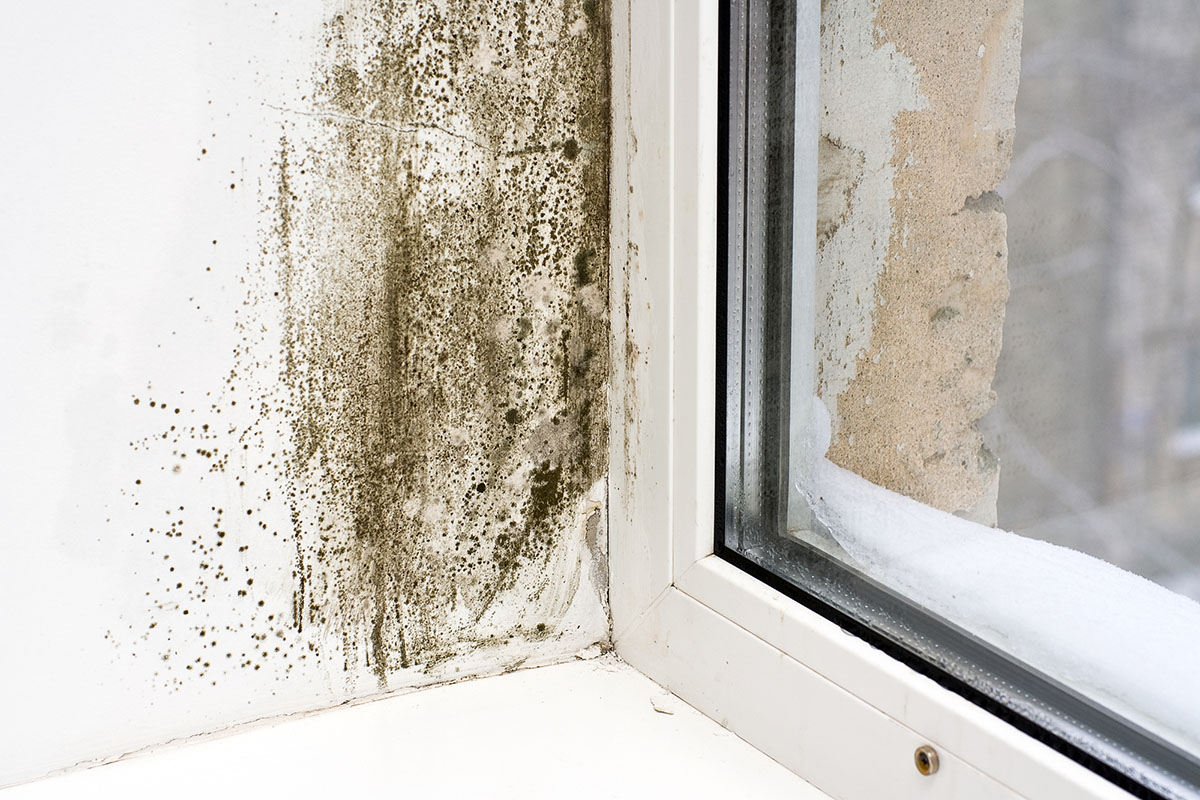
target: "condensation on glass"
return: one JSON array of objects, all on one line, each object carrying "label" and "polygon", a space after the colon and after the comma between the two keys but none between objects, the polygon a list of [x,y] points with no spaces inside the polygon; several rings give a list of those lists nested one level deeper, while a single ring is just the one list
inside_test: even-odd
[{"label": "condensation on glass", "polygon": [[[997,530],[904,505],[876,488],[845,482],[828,465],[806,478],[825,451],[814,453],[814,320],[820,23],[823,3],[813,0],[733,0],[723,4],[720,235],[724,368],[718,438],[717,553],[789,590],[793,596],[1142,797],[1200,797],[1200,716],[1165,718],[1144,685],[1159,679],[1156,667],[1200,648],[1200,643],[1200,431],[1200,19],[1188,3],[1075,2],[1027,3],[1013,165],[999,191],[1008,213],[1010,293],[994,390],[998,400],[981,427],[1001,466]],[[1144,675],[1110,664],[1094,664],[1103,679],[1088,681],[1086,657],[1119,654],[1120,644],[1066,630],[1054,653],[1055,620],[1028,620],[1029,641],[1021,640],[1022,602],[1009,603],[1005,620],[987,619],[989,600],[958,599],[906,581],[906,569],[928,584],[919,559],[887,540],[905,528],[927,530],[911,539],[943,551],[960,536],[964,571],[979,557],[1007,568],[1014,594],[1080,590],[1080,604],[1113,593],[1129,596],[1128,608],[1107,597],[1119,617],[1110,631],[1149,629],[1139,648],[1174,639],[1176,645],[1136,654]],[[1200,683],[1167,687],[1164,702],[1200,708]],[[860,505],[828,511],[823,486],[836,496]],[[1175,663],[1163,673],[1169,682],[1191,669]],[[850,515],[861,530],[837,530]]]}]

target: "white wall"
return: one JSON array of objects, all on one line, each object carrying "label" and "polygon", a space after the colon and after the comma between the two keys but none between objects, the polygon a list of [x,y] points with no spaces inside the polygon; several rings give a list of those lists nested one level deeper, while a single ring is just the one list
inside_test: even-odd
[{"label": "white wall", "polygon": [[[581,490],[558,496],[545,554],[516,553],[512,584],[483,604],[460,601],[496,570],[492,563],[454,561],[468,533],[487,542],[497,532],[486,521],[471,528],[452,512],[407,537],[426,543],[458,581],[435,618],[420,608],[375,636],[400,636],[412,625],[441,636],[439,650],[381,670],[371,659],[370,633],[336,610],[338,601],[374,614],[379,597],[345,597],[369,583],[327,581],[298,590],[298,558],[319,562],[337,547],[347,563],[364,559],[350,519],[334,505],[298,502],[297,427],[285,406],[286,306],[276,301],[278,212],[279,139],[288,134],[329,177],[339,162],[312,156],[317,146],[334,147],[313,92],[334,10],[375,20],[370,1],[327,8],[312,0],[276,4],[122,1],[109,3],[28,3],[9,8],[1,36],[0,127],[0,342],[0,770],[0,786],[184,735],[384,689],[402,688],[558,659],[608,634],[602,583],[595,570],[596,504]],[[330,183],[297,179],[308,243],[337,238],[322,210],[335,203]],[[519,447],[502,485],[524,498],[520,479],[542,453]],[[303,631],[295,624],[298,595],[314,610]],[[482,181],[505,167],[494,159],[470,180]],[[571,281],[548,279],[547,298]],[[549,586],[529,583],[534,574],[550,575]]]}]

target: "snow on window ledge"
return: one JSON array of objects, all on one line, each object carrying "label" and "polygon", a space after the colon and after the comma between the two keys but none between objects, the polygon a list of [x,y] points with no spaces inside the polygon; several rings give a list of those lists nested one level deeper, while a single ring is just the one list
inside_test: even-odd
[{"label": "snow on window ledge", "polygon": [[824,458],[830,439],[830,418],[822,402],[815,399],[809,437],[799,455],[798,486],[817,518],[866,575],[932,612],[1191,752],[1200,750],[1200,604],[1141,577],[1083,553],[968,521],[876,485]]}]

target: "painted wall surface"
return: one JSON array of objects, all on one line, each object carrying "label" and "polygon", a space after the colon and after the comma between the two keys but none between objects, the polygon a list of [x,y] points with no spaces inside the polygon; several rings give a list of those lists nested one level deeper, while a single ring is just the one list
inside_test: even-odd
[{"label": "painted wall surface", "polygon": [[608,9],[599,1],[372,0],[171,4],[123,0],[95,7],[68,3],[25,4],[11,12],[0,51],[6,119],[0,134],[0,261],[4,264],[0,471],[0,785],[255,718],[338,703],[350,698],[558,660],[608,638],[603,490],[607,449]]},{"label": "painted wall surface", "polygon": [[829,459],[882,486],[977,521],[994,524],[999,467],[977,426],[995,400],[991,386],[999,353],[1008,288],[1005,213],[995,191],[1011,160],[1023,7],[1021,0],[913,3],[902,0],[828,0],[822,3],[821,112],[817,317],[818,387],[835,423]]}]

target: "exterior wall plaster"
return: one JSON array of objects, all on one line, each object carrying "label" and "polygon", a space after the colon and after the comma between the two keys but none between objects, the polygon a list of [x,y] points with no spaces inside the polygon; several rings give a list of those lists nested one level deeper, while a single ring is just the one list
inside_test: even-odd
[{"label": "exterior wall plaster", "polygon": [[828,0],[822,3],[822,75],[817,304],[818,387],[835,423],[830,459],[878,484],[943,509],[994,525],[999,468],[976,426],[995,400],[991,385],[999,351],[1008,285],[1004,211],[993,190],[1004,176],[1011,154],[1020,48],[1022,0],[913,4],[897,0]]}]

